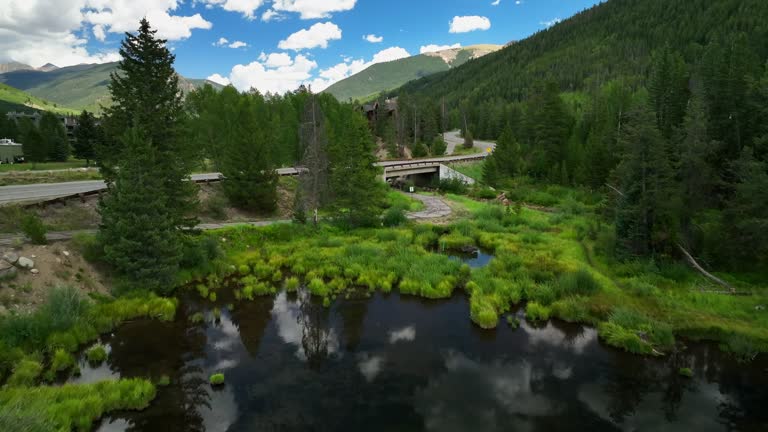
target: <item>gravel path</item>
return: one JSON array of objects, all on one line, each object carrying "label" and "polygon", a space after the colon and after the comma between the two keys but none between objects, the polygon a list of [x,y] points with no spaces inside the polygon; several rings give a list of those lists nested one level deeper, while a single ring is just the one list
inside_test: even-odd
[{"label": "gravel path", "polygon": [[421,211],[407,213],[408,219],[415,220],[423,220],[444,218],[451,215],[452,211],[442,198],[436,196],[413,194],[407,194],[411,197],[420,201],[425,204],[425,209]]}]

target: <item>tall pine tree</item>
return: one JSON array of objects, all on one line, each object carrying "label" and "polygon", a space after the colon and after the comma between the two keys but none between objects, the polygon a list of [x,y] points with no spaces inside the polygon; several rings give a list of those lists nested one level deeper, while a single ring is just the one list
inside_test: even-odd
[{"label": "tall pine tree", "polygon": [[86,159],[86,166],[90,166],[90,162],[95,158],[95,151],[96,147],[101,140],[101,128],[96,122],[95,116],[86,110],[79,115],[77,127],[75,131],[74,156],[79,159]]},{"label": "tall pine tree", "polygon": [[137,128],[143,139],[156,150],[157,156],[155,171],[157,176],[162,177],[162,188],[156,192],[167,196],[169,214],[177,227],[193,227],[198,220],[190,216],[197,205],[195,184],[188,181],[196,156],[197,147],[185,144],[182,127],[185,123],[179,79],[173,67],[175,56],[167,49],[165,40],[158,38],[146,19],[142,19],[137,34],[127,33],[120,47],[121,60],[116,71],[111,74],[109,88],[113,104],[105,109],[104,123],[105,133],[105,142],[98,152],[98,157],[105,180],[109,183],[114,182],[116,172],[127,149],[120,138],[128,129]]},{"label": "tall pine tree", "polygon": [[121,140],[123,151],[118,171],[112,181],[109,192],[100,203],[101,224],[98,239],[104,250],[105,258],[119,274],[131,280],[137,287],[167,293],[173,288],[181,257],[181,234],[176,228],[173,214],[167,210],[170,204],[167,195],[158,192],[163,190],[163,177],[157,175],[159,152],[145,138],[147,134],[130,128]]},{"label": "tall pine tree", "polygon": [[67,160],[69,156],[69,144],[65,128],[61,119],[56,115],[46,111],[42,116],[39,123],[39,130],[45,142],[44,146],[47,152],[48,159],[55,161],[62,162]]},{"label": "tall pine tree", "polygon": [[622,158],[614,173],[618,181],[619,196],[617,202],[616,219],[616,231],[620,256],[647,255],[669,252],[674,245],[678,227],[679,207],[673,171],[662,135],[656,126],[654,113],[646,107],[642,107],[631,115],[621,134],[619,142],[623,150]]}]

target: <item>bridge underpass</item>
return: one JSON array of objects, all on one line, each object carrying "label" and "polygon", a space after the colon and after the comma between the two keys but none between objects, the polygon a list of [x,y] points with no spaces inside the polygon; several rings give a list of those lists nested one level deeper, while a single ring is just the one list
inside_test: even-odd
[{"label": "bridge underpass", "polygon": [[437,162],[424,162],[410,161],[397,165],[390,165],[384,166],[383,180],[388,183],[393,184],[400,184],[411,181],[417,186],[421,187],[428,186],[435,181],[450,179],[458,179],[469,185],[474,184],[475,180],[456,171],[444,164]]}]

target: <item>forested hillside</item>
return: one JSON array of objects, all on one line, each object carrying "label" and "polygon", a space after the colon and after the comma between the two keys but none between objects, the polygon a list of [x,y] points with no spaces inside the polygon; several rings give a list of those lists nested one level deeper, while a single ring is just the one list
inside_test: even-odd
[{"label": "forested hillside", "polygon": [[622,257],[679,255],[683,245],[717,268],[764,269],[768,266],[768,76],[765,63],[768,58],[768,2],[757,0],[610,0],[517,44],[453,70],[412,82],[399,90],[399,125],[380,127],[402,143],[430,143],[435,126],[464,129],[470,137],[500,140],[494,155],[485,166],[485,181],[494,186],[511,187],[521,178],[606,191],[606,215],[615,222],[614,250]]}]

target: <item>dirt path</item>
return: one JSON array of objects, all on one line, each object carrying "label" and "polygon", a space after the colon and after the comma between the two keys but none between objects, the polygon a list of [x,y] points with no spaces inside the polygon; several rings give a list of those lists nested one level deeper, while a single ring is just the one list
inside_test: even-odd
[{"label": "dirt path", "polygon": [[443,199],[438,196],[423,195],[415,194],[408,194],[409,197],[420,201],[425,205],[425,209],[417,212],[409,212],[406,216],[412,220],[417,220],[440,219],[451,215],[452,211],[450,207]]}]

